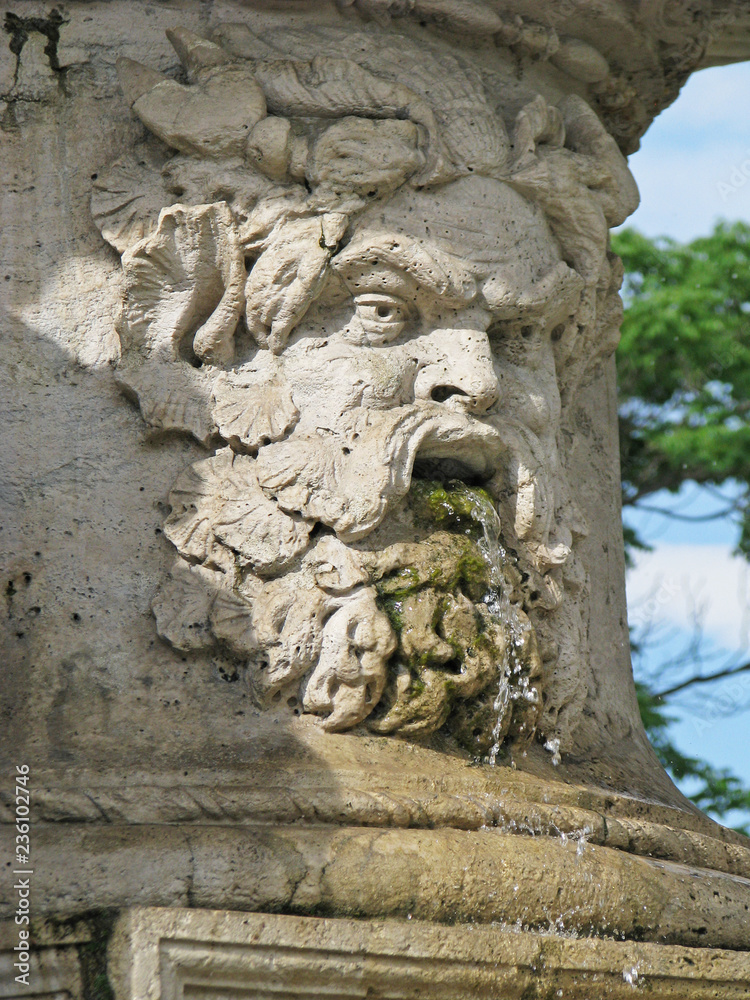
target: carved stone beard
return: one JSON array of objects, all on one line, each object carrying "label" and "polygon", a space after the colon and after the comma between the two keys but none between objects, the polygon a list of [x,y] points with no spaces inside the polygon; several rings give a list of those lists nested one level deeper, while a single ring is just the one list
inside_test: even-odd
[{"label": "carved stone beard", "polygon": [[[496,752],[506,735],[523,740],[533,736],[541,708],[541,662],[533,629],[522,609],[522,576],[502,546],[498,519],[488,494],[462,486],[415,481],[407,497],[393,505],[384,522],[360,542],[346,544],[332,532],[317,530],[310,540],[311,523],[283,513],[258,490],[253,459],[224,450],[186,471],[170,498],[173,507],[165,532],[182,553],[153,603],[160,633],[180,650],[223,646],[244,666],[253,700],[263,707],[285,700],[319,716],[328,731],[345,730],[365,720],[376,733],[429,734],[446,724],[461,744],[474,753]],[[271,563],[271,545],[264,563],[257,525],[267,522],[269,540],[285,538],[290,545]]]}]

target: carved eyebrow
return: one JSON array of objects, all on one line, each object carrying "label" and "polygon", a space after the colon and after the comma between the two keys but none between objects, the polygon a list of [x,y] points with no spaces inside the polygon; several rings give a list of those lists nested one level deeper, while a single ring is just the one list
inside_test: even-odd
[{"label": "carved eyebrow", "polygon": [[418,285],[445,299],[458,305],[466,304],[475,298],[477,291],[476,282],[473,276],[460,262],[432,246],[428,249],[423,243],[400,235],[372,234],[363,233],[354,239],[342,252],[332,259],[331,264],[346,282],[352,283],[366,271],[390,270],[409,277]]},{"label": "carved eyebrow", "polygon": [[584,286],[583,278],[563,262],[559,262],[540,279],[528,285],[524,284],[514,288],[512,284],[497,281],[496,276],[491,276],[482,283],[481,290],[482,297],[495,318],[500,320],[530,318],[542,315],[551,303],[557,303],[562,311],[577,304]]}]

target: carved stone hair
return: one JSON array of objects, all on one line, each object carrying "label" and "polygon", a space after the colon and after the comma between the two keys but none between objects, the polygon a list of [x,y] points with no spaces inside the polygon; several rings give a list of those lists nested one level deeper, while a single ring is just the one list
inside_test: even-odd
[{"label": "carved stone hair", "polygon": [[[372,33],[345,33],[351,58],[341,58],[339,39],[329,26],[319,39],[314,59],[302,58],[311,46],[309,34],[275,30],[272,42],[254,36],[244,24],[219,27],[215,43],[183,29],[167,32],[190,80],[186,86],[126,58],[117,64],[127,101],[151,132],[178,153],[160,163],[160,185],[153,187],[154,162],[121,160],[97,182],[92,209],[105,237],[122,252],[138,253],[133,244],[155,227],[159,210],[175,200],[182,205],[228,203],[231,215],[217,209],[201,222],[217,246],[217,284],[224,284],[216,308],[192,341],[199,362],[222,365],[232,361],[234,331],[243,309],[249,331],[261,346],[277,353],[319,292],[331,262],[352,235],[351,222],[372,199],[387,196],[405,183],[419,189],[442,185],[468,174],[494,177],[543,207],[564,259],[582,277],[585,288],[577,327],[590,339],[608,340],[596,323],[597,304],[619,280],[606,258],[606,232],[632,212],[638,196],[622,155],[589,106],[573,95],[554,108],[539,96],[523,107],[508,128],[489,99],[480,71],[434,45],[393,34],[384,49]],[[558,347],[562,370],[575,345],[569,341]],[[140,332],[131,325],[120,331],[126,341],[137,340]],[[255,263],[246,279],[243,263],[248,257]]]}]

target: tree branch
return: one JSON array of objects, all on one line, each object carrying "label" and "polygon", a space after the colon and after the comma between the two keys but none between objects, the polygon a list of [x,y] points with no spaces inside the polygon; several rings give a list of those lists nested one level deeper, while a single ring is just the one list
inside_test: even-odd
[{"label": "tree branch", "polygon": [[636,510],[663,515],[663,516],[678,520],[692,522],[703,522],[726,517],[732,513],[736,512],[736,507],[733,505],[726,509],[711,514],[699,515],[687,515],[672,511],[635,502],[635,504],[631,504]]},{"label": "tree branch", "polygon": [[743,672],[750,671],[750,661],[740,666],[719,671],[712,674],[701,676],[696,676],[664,690],[660,692],[653,692],[654,699],[664,698],[687,688],[695,684],[707,683],[735,675]]}]

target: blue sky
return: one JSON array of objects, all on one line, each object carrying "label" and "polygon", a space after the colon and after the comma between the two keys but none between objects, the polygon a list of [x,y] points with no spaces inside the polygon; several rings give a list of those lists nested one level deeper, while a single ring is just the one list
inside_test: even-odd
[{"label": "blue sky", "polygon": [[[700,71],[689,80],[676,102],[656,120],[629,162],[641,191],[641,206],[626,223],[651,237],[666,235],[684,242],[709,232],[718,218],[750,220],[750,64]],[[749,659],[750,573],[747,563],[732,556],[739,532],[730,517],[708,521],[672,520],[653,513],[629,513],[628,520],[655,549],[641,558],[627,579],[630,621],[650,626],[655,645],[644,661],[648,672],[683,652],[693,635],[692,621],[698,616],[702,624],[702,650],[711,657],[709,671]],[[730,768],[750,786],[750,671],[728,684],[702,685],[671,703],[680,719],[673,727],[674,742],[685,752],[708,760],[717,766]],[[698,487],[688,486],[676,497],[666,494],[649,498],[649,506],[674,509],[689,519],[721,508],[723,502]],[[675,670],[661,673],[667,686]],[[736,822],[741,817],[728,817],[723,822]]]}]

